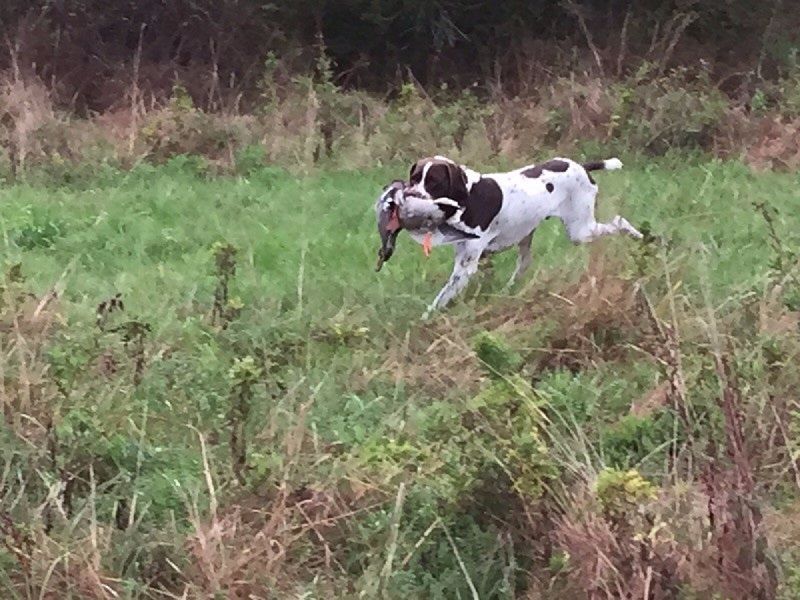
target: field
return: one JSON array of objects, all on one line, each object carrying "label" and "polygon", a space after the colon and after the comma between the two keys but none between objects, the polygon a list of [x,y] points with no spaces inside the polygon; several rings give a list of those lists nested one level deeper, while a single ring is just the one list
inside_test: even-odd
[{"label": "field", "polygon": [[428,260],[406,235],[381,273],[374,273],[378,245],[373,204],[382,184],[407,172],[407,165],[357,172],[316,171],[302,175],[264,167],[239,176],[210,177],[194,159],[179,157],[161,166],[140,165],[128,172],[102,168],[58,183],[36,176],[0,189],[3,271],[0,305],[0,380],[5,412],[0,519],[3,598],[681,598],[800,598],[800,474],[796,433],[800,427],[798,175],[755,172],[738,163],[699,158],[628,161],[620,172],[600,174],[599,218],[621,213],[648,235],[645,243],[616,237],[578,248],[569,243],[559,222],[549,221],[534,236],[532,269],[517,288],[503,289],[516,257],[510,252],[493,258],[458,302],[426,324],[418,318],[449,275],[452,250],[440,247]]}]

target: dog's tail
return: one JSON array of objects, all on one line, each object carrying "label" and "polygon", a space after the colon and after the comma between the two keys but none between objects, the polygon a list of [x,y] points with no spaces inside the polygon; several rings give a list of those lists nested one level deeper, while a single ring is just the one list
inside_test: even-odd
[{"label": "dog's tail", "polygon": [[588,172],[598,170],[614,170],[621,169],[623,165],[619,158],[615,158],[606,159],[606,160],[583,163],[583,168]]}]

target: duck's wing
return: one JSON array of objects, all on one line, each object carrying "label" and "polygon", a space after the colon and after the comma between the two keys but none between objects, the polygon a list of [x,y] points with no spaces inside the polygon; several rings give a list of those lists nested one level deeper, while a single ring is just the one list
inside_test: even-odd
[{"label": "duck's wing", "polygon": [[463,208],[458,202],[450,198],[443,197],[441,198],[437,198],[431,201],[441,209],[450,211],[450,210],[454,209],[458,210]]},{"label": "duck's wing", "polygon": [[442,223],[436,230],[444,237],[443,241],[447,243],[472,239],[477,239],[479,235],[468,230],[456,228],[448,223]]},{"label": "duck's wing", "polygon": [[476,228],[468,226],[461,220],[466,207],[449,198],[438,198],[434,201],[446,215],[446,218],[438,228],[440,232],[455,241],[463,239],[475,239],[481,236]]}]

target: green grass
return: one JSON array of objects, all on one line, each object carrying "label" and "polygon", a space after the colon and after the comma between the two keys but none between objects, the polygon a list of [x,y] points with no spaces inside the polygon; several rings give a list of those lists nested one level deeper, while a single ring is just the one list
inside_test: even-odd
[{"label": "green grass", "polygon": [[[379,276],[372,272],[377,252],[372,205],[381,185],[397,173],[388,169],[356,173],[330,173],[302,178],[278,171],[250,178],[203,179],[177,167],[167,169],[146,167],[73,190],[22,185],[2,189],[2,228],[6,261],[21,261],[27,275],[43,290],[67,272],[67,296],[74,305],[91,304],[115,292],[123,292],[132,307],[149,312],[160,323],[171,309],[192,301],[206,301],[212,285],[209,249],[218,240],[230,241],[241,250],[236,291],[249,306],[259,307],[280,303],[284,309],[291,305],[299,319],[325,319],[350,308],[382,323],[422,310],[450,272],[450,249],[442,249],[426,261],[411,240],[401,238],[399,254]],[[716,299],[760,282],[770,253],[764,222],[753,212],[752,202],[767,201],[788,220],[796,197],[797,176],[776,174],[754,176],[741,165],[708,163],[673,169],[651,165],[602,176],[598,213],[607,217],[619,210],[638,223],[650,222],[654,233],[667,237],[679,251],[702,252],[685,271],[693,285],[706,279]],[[572,248],[557,223],[544,224],[534,241],[535,267],[548,271],[581,261],[587,250]],[[499,271],[513,263],[512,251],[499,257]],[[625,251],[628,241],[611,244],[615,251]]]},{"label": "green grass", "polygon": [[[256,496],[265,505],[281,484],[338,492],[355,510],[334,536],[336,566],[326,569],[310,558],[318,541],[304,541],[286,572],[309,594],[346,596],[337,582],[348,580],[359,590],[393,589],[394,597],[467,598],[475,586],[481,598],[508,598],[521,589],[535,560],[531,552],[498,543],[497,524],[516,520],[515,507],[497,498],[470,504],[510,467],[532,497],[553,486],[564,459],[549,459],[537,402],[558,413],[566,445],[554,454],[582,454],[577,441],[587,444],[586,456],[572,461],[640,467],[657,479],[675,421],[664,412],[657,423],[619,422],[630,405],[660,381],[658,366],[632,350],[626,362],[591,361],[578,373],[543,373],[534,389],[521,392],[507,381],[485,382],[480,391],[421,385],[385,365],[390,358],[421,350],[415,338],[450,328],[468,340],[485,326],[474,315],[488,306],[518,306],[549,291],[561,292],[584,272],[592,252],[607,256],[607,274],[640,280],[655,300],[660,317],[670,320],[665,273],[669,273],[685,338],[705,346],[709,309],[721,323],[741,323],[745,304],[765,294],[774,253],[764,219],[752,206],[759,201],[774,207],[787,249],[797,245],[797,175],[775,173],[756,175],[738,163],[666,161],[629,166],[617,173],[600,174],[599,218],[619,213],[666,241],[664,255],[655,243],[646,254],[632,239],[607,239],[587,248],[570,245],[559,223],[546,222],[533,240],[534,265],[524,283],[508,295],[500,292],[516,258],[511,251],[495,258],[493,275],[483,275],[447,313],[423,327],[418,318],[449,275],[452,250],[438,248],[429,259],[404,235],[392,260],[375,274],[377,243],[373,205],[381,186],[406,168],[298,175],[270,168],[243,178],[204,178],[191,161],[175,160],[164,167],[141,166],[128,173],[103,172],[68,186],[17,183],[0,189],[0,228],[6,268],[19,262],[24,279],[18,286],[41,297],[54,286],[63,289],[60,323],[30,355],[6,332],[1,370],[9,383],[21,380],[22,365],[43,369],[34,402],[7,395],[42,423],[51,418],[58,436],[55,460],[35,429],[8,425],[4,438],[8,492],[0,505],[21,522],[37,523],[34,507],[44,504],[48,483],[65,471],[76,473],[73,513],[56,529],[61,549],[79,548],[91,505],[98,523],[110,524],[119,499],[137,497],[135,528],[115,533],[100,569],[131,597],[150,594],[147,570],[168,571],[155,549],[164,543],[171,560],[189,581],[192,559],[173,537],[191,534],[188,508],[195,502],[208,511],[209,499],[197,431],[208,441],[211,469],[223,509]],[[210,323],[216,278],[213,249],[215,242],[231,243],[238,249],[230,292],[242,309],[225,330]],[[96,305],[121,292],[125,311],[108,317],[112,326],[136,319],[152,327],[145,339],[142,381],[134,382],[136,350],[116,333],[94,327]],[[243,486],[233,478],[228,439],[237,390],[241,391],[250,470]],[[549,339],[547,323],[564,320],[555,312],[505,334],[524,358]],[[690,355],[686,367],[698,413],[698,427],[712,431],[715,417],[703,402],[716,393]],[[390,534],[400,480],[406,484],[395,542]],[[230,371],[237,358],[254,356],[257,372]],[[118,368],[104,375],[96,365],[105,352]],[[424,532],[438,517],[454,536]],[[438,350],[413,360],[437,370]],[[471,410],[487,421],[483,428],[465,423]],[[10,574],[6,587],[22,595],[20,579]],[[387,572],[381,575],[392,543],[397,553]],[[11,284],[0,314],[9,319]],[[509,402],[529,408],[506,414]],[[288,447],[299,430],[301,446]]]}]

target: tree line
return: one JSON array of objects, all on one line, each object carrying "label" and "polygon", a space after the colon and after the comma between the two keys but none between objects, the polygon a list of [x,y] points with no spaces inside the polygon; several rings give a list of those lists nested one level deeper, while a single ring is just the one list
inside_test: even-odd
[{"label": "tree line", "polygon": [[774,0],[756,3],[743,0],[278,0],[6,0],[0,4],[0,24],[4,35],[0,66],[16,74],[34,74],[51,86],[59,102],[80,112],[103,111],[117,104],[134,82],[156,95],[167,93],[177,78],[199,99],[214,91],[246,100],[256,98],[265,59],[276,56],[283,68],[275,72],[278,78],[308,71],[321,52],[331,59],[336,84],[385,93],[412,76],[424,86],[448,85],[450,90],[476,84],[481,90],[498,83],[511,93],[558,73],[585,69],[603,77],[620,77],[647,61],[662,69],[680,65],[708,67],[731,94],[754,77],[775,78],[796,66],[800,9],[798,0]]}]

